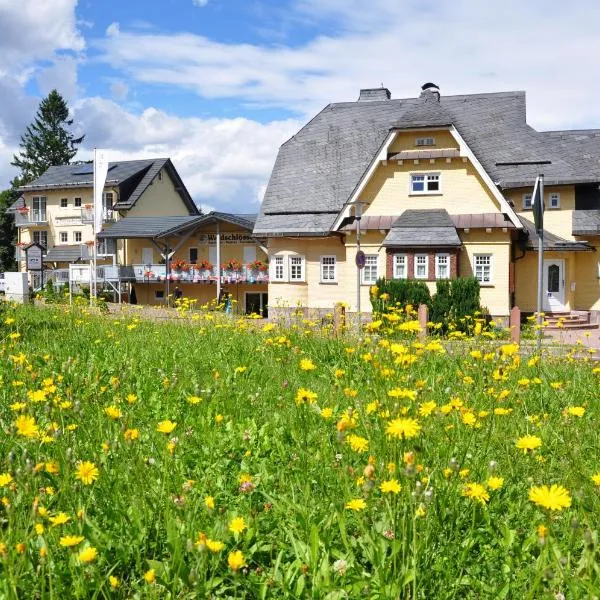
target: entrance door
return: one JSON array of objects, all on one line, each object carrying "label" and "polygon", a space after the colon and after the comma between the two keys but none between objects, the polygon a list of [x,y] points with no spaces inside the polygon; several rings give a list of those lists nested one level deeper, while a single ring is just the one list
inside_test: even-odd
[{"label": "entrance door", "polygon": [[555,259],[551,260],[544,260],[544,271],[543,275],[544,295],[544,310],[551,312],[559,312],[565,310],[565,288],[564,265],[564,260]]},{"label": "entrance door", "polygon": [[258,314],[265,318],[268,318],[268,294],[261,292],[246,292],[245,299],[245,314]]}]

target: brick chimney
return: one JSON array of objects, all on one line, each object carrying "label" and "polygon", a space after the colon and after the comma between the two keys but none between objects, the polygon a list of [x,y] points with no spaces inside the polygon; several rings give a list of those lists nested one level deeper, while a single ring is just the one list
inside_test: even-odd
[{"label": "brick chimney", "polygon": [[438,86],[433,83],[429,82],[421,85],[421,90],[420,97],[426,99],[433,99],[438,102],[440,101],[440,91]]},{"label": "brick chimney", "polygon": [[391,92],[387,88],[383,87],[377,88],[361,89],[359,97],[358,102],[385,101],[391,99]]}]

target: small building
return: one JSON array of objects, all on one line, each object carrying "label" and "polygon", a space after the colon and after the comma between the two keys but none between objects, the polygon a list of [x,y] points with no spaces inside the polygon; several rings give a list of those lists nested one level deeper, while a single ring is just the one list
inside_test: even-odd
[{"label": "small building", "polygon": [[[360,297],[361,310],[370,311],[369,289],[380,277],[421,279],[434,291],[437,280],[473,275],[480,281],[482,303],[494,317],[506,318],[514,304],[529,312],[536,311],[537,283],[537,243],[531,207],[532,190],[536,176],[545,175],[544,310],[559,312],[573,310],[600,311],[600,190],[600,131],[537,132],[527,124],[525,93],[519,91],[443,97],[435,84],[427,83],[417,98],[393,99],[386,88],[361,90],[358,101],[329,104],[280,148],[254,229],[254,235],[267,240],[271,269],[268,291],[272,306],[301,306],[314,315],[330,312],[336,302],[344,302],[355,312]],[[355,257],[359,247],[367,255],[358,279]]]}]

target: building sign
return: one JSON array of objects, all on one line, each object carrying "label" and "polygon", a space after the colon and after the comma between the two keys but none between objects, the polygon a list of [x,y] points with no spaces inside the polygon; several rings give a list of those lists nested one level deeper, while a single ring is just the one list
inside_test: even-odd
[{"label": "building sign", "polygon": [[42,270],[42,247],[36,244],[34,244],[25,249],[26,254],[26,258],[27,270],[33,271],[37,271]]},{"label": "building sign", "polygon": [[[221,233],[220,238],[221,244],[254,244],[255,242],[253,238],[250,234],[240,233]],[[200,234],[198,237],[200,242],[210,245],[216,245],[217,239],[217,235],[213,233],[209,233],[207,234]]]}]

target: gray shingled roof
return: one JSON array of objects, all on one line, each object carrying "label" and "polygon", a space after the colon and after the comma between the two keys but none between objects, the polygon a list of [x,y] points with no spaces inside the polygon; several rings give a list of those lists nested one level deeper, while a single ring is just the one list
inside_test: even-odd
[{"label": "gray shingled roof", "polygon": [[223,222],[238,225],[251,232],[257,215],[247,214],[233,214],[214,211],[205,215],[191,216],[133,217],[125,217],[107,229],[98,234],[98,238],[125,239],[139,238],[156,239],[178,234],[190,229],[218,222]]},{"label": "gray shingled roof", "polygon": [[[582,164],[566,146],[548,143],[548,138],[526,124],[525,92],[516,91],[496,93],[453,96],[442,96],[439,103],[420,98],[330,104],[281,147],[276,160],[255,227],[255,235],[326,235],[335,220],[324,214],[339,214],[385,141],[390,129],[447,125],[454,125],[492,179],[501,189],[530,186],[542,171],[548,184],[600,181],[600,166],[590,170],[590,164]],[[504,163],[551,161],[545,165],[508,165]]]},{"label": "gray shingled roof", "polygon": [[452,247],[458,247],[462,244],[452,220],[445,209],[419,209],[417,210],[406,210],[393,224],[382,245],[386,247],[413,247],[418,248],[433,247],[437,248]]},{"label": "gray shingled roof", "polygon": [[88,247],[85,245],[58,245],[49,249],[43,258],[43,262],[47,263],[52,262],[63,262],[72,263],[80,261],[88,261],[90,257]]},{"label": "gray shingled roof", "polygon": [[[72,164],[49,167],[39,178],[19,189],[23,191],[33,191],[39,189],[45,189],[69,187],[93,187],[93,165],[90,161],[85,163]],[[107,174],[106,185],[117,185],[152,166],[156,160],[164,162],[168,159],[147,159],[145,160],[122,161],[109,163],[109,170]]]},{"label": "gray shingled roof", "polygon": [[118,221],[108,228],[99,233],[97,237],[101,239],[111,239],[154,238],[163,232],[182,225],[196,221],[202,218],[197,216],[163,216],[159,217],[126,217]]},{"label": "gray shingled roof", "polygon": [[[164,168],[170,175],[180,196],[191,214],[201,214],[169,158],[157,158],[141,160],[110,162],[105,185],[109,187],[119,186],[119,199],[114,206],[114,210],[127,210],[133,207],[144,192],[153,182],[160,170]],[[21,191],[29,191],[70,188],[78,187],[89,188],[93,187],[93,165],[90,161],[85,163],[52,166],[36,180],[20,188]]]},{"label": "gray shingled roof", "polygon": [[600,210],[576,210],[572,212],[572,235],[600,235]]},{"label": "gray shingled roof", "polygon": [[[577,241],[567,240],[544,229],[544,250],[561,251],[593,251],[593,248],[586,243]],[[524,228],[528,235],[526,246],[528,250],[537,250],[539,242],[539,240],[534,223],[522,217],[519,217],[524,226]]]}]

